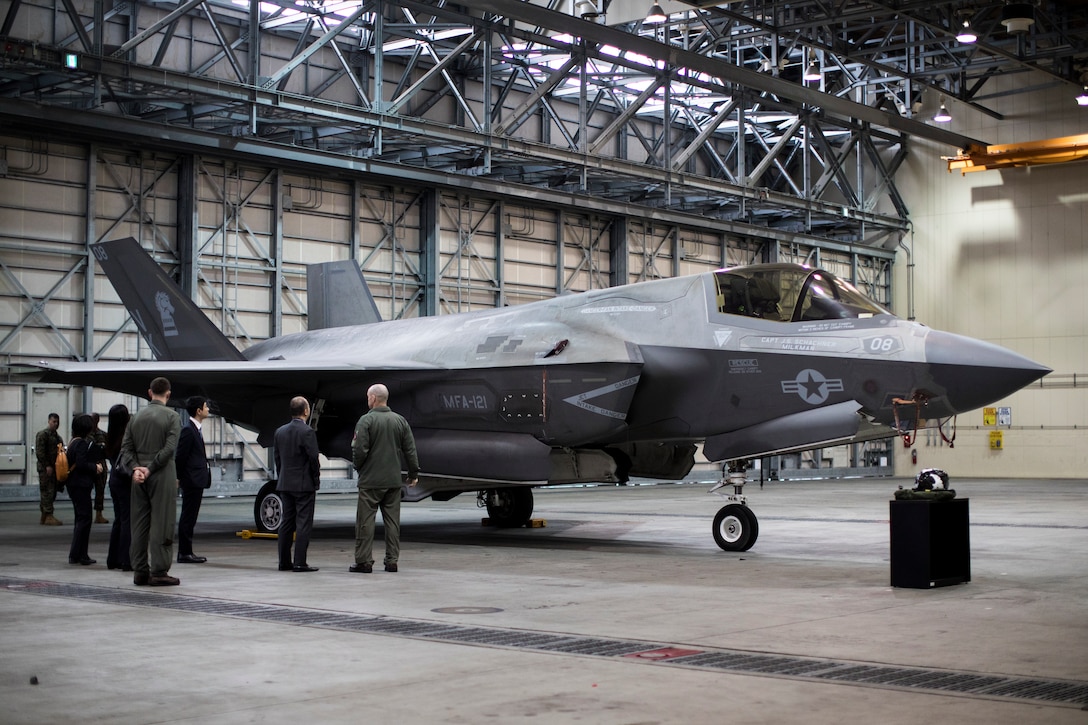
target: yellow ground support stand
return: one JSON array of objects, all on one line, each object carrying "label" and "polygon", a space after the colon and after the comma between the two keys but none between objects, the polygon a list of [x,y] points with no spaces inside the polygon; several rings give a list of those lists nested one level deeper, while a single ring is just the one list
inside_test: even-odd
[{"label": "yellow ground support stand", "polygon": [[244,530],[236,532],[236,536],[246,539],[255,538],[260,538],[277,539],[278,535],[275,533],[265,533],[248,530]]}]

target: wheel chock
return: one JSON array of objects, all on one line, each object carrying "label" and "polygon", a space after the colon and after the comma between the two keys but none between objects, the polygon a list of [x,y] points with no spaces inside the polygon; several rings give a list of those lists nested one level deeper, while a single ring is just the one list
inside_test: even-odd
[{"label": "wheel chock", "polygon": [[[531,519],[524,524],[524,528],[543,528],[547,525],[546,520],[542,519]],[[485,527],[494,525],[489,517],[483,517],[481,520],[481,526]]]}]

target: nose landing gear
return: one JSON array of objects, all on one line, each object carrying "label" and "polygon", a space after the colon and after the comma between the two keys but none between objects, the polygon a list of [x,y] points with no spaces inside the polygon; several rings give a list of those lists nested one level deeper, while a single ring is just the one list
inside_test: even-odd
[{"label": "nose landing gear", "polygon": [[[730,461],[722,478],[709,492],[720,496],[731,502],[719,510],[714,519],[712,531],[715,541],[720,548],[726,551],[748,551],[754,544],[758,536],[758,521],[755,515],[746,504],[746,500],[742,493],[743,487],[747,482],[747,460]],[[732,494],[721,491],[728,485],[734,489]]]}]

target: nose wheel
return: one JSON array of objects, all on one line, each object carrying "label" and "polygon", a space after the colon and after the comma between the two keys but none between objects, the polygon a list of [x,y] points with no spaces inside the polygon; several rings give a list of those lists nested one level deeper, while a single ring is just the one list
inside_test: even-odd
[{"label": "nose wheel", "polygon": [[[747,551],[754,545],[758,537],[759,527],[757,517],[746,504],[745,498],[742,494],[743,487],[747,481],[747,460],[729,462],[727,472],[723,472],[723,478],[709,492],[721,496],[731,502],[720,509],[714,519],[712,532],[717,546],[726,551]],[[727,494],[720,491],[727,486],[732,486],[733,494]]]},{"label": "nose wheel", "polygon": [[715,516],[713,526],[713,534],[715,541],[720,548],[726,551],[747,551],[753,546],[758,536],[758,521],[755,515],[745,504],[730,504],[721,508]]}]

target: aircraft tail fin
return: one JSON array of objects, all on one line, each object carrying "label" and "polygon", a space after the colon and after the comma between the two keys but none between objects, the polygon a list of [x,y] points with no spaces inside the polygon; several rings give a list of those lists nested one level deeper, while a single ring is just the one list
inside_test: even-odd
[{"label": "aircraft tail fin", "polygon": [[307,265],[308,329],[313,330],[381,322],[380,312],[357,264],[351,260]]},{"label": "aircraft tail fin", "polygon": [[210,360],[245,360],[244,356],[201,310],[156,263],[133,237],[92,244],[96,259],[110,280],[158,360],[187,361]]}]

